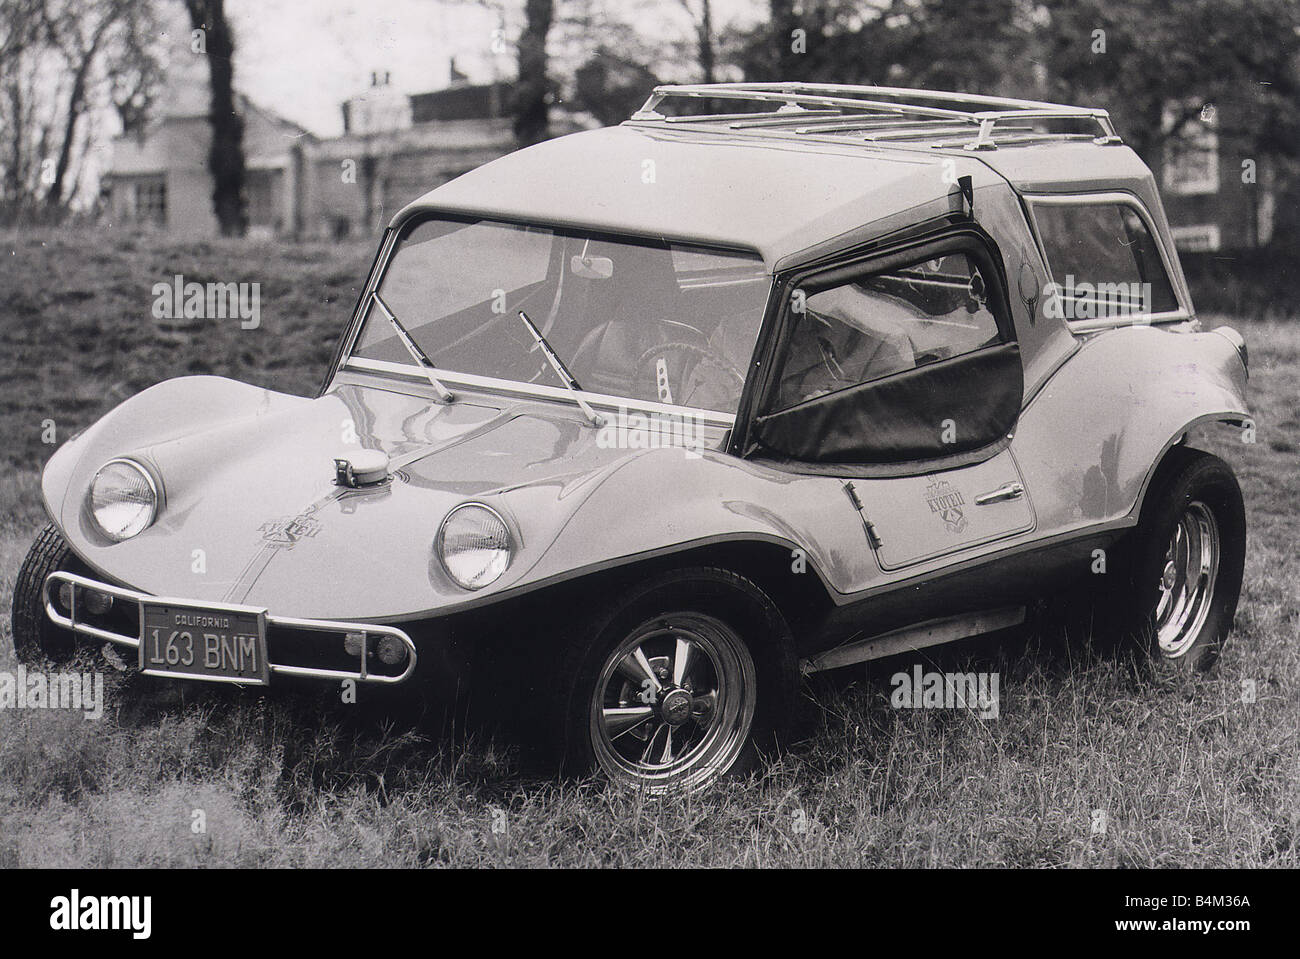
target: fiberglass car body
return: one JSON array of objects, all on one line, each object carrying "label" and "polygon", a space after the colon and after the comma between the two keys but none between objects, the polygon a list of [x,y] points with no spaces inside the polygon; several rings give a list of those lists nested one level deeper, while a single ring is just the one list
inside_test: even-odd
[{"label": "fiberglass car body", "polygon": [[531,730],[573,764],[649,790],[696,789],[745,764],[790,715],[800,675],[1020,624],[1035,601],[1076,581],[1105,582],[1104,598],[1160,659],[1205,666],[1227,636],[1239,592],[1245,531],[1238,484],[1222,461],[1186,447],[1187,433],[1204,422],[1247,423],[1245,344],[1232,329],[1200,330],[1151,174],[1098,110],[925,91],[791,84],[660,87],[628,123],[553,140],[492,162],[428,193],[395,216],[318,397],[305,399],[206,375],[167,380],[129,399],[54,454],[41,483],[51,523],[33,548],[17,587],[14,636],[20,654],[57,654],[76,638],[131,648],[145,673],[257,685],[290,677],[383,684],[451,674],[486,698],[510,699]]}]

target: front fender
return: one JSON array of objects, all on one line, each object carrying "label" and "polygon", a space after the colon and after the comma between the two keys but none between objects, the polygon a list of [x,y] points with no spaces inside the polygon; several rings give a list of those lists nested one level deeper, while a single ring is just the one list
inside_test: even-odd
[{"label": "front fender", "polygon": [[102,464],[114,456],[124,455],[222,425],[235,430],[246,429],[259,418],[301,407],[312,401],[216,376],[186,376],[163,381],[123,401],[74,438],[61,446],[46,464],[41,477],[41,490],[47,513],[69,537],[91,479]]},{"label": "front fender", "polygon": [[843,481],[828,477],[790,474],[712,451],[694,452],[664,447],[626,460],[589,494],[581,510],[575,512],[520,584],[556,581],[652,556],[721,542],[756,541],[776,544],[792,551],[791,567],[804,567],[833,593],[846,594],[853,584],[879,574],[859,516],[843,488]]}]

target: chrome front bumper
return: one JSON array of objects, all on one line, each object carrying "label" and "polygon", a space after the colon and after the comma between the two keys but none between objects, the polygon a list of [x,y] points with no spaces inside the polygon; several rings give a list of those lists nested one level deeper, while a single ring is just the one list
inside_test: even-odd
[{"label": "chrome front bumper", "polygon": [[[267,662],[270,674],[301,678],[340,681],[350,679],[359,682],[390,685],[405,682],[415,670],[417,658],[416,647],[407,633],[397,627],[363,623],[294,618],[274,616],[262,609],[225,603],[203,601],[204,609],[221,612],[259,613],[264,617],[268,631],[275,628],[334,634],[339,641],[350,635],[358,638],[360,646],[359,667],[356,671],[331,669]],[[79,619],[76,586],[111,596],[116,600],[136,604],[139,621],[144,622],[142,602],[194,604],[193,600],[153,596],[139,591],[111,585],[72,573],[57,571],[45,578],[42,597],[46,615],[52,623],[84,636],[139,650],[142,640],[140,635],[128,635],[95,626]],[[367,660],[372,641],[391,636],[405,645],[408,661],[402,673],[393,676],[373,673],[368,669]],[[60,612],[53,602],[53,596],[64,583],[71,587],[72,602],[67,616]],[[174,678],[213,682],[216,678],[176,674]]]}]

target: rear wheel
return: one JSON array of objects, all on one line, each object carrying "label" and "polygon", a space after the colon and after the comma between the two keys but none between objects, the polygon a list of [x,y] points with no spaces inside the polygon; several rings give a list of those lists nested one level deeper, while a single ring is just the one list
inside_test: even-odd
[{"label": "rear wheel", "polygon": [[725,775],[750,769],[759,752],[789,721],[798,681],[788,628],[770,600],[751,582],[723,570],[703,568],[672,572],[649,582],[599,614],[582,634],[570,643],[559,688],[559,727],[566,766],[579,771],[597,770],[618,786],[655,793],[701,791]]},{"label": "rear wheel", "polygon": [[76,648],[72,633],[51,623],[44,611],[43,586],[46,576],[55,571],[83,572],[66,542],[53,524],[47,524],[32,545],[18,573],[12,607],[12,628],[15,651],[21,663],[35,664],[45,660],[63,662],[71,657]]},{"label": "rear wheel", "polygon": [[1246,538],[1245,512],[1239,485],[1230,467],[1216,456],[1189,449],[1174,449],[1165,461],[1148,496],[1134,545],[1128,594],[1128,634],[1154,665],[1175,666],[1193,670],[1209,668],[1221,652],[1235,616],[1243,575]]}]

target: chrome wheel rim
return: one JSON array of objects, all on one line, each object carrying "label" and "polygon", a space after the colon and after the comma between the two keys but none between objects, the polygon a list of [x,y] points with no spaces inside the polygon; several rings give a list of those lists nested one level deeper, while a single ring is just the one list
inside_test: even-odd
[{"label": "chrome wheel rim", "polygon": [[1213,601],[1220,559],[1220,539],[1218,525],[1210,508],[1199,500],[1188,505],[1176,524],[1168,545],[1159,581],[1159,596],[1155,612],[1156,633],[1159,650],[1167,658],[1179,658],[1191,648],[1203,628]]},{"label": "chrome wheel rim", "polygon": [[754,719],[756,675],[752,657],[742,641],[726,626],[710,617],[693,613],[656,618],[633,632],[610,653],[597,678],[589,714],[589,729],[597,762],[609,778],[620,785],[655,793],[701,789],[730,769],[743,750]]}]

